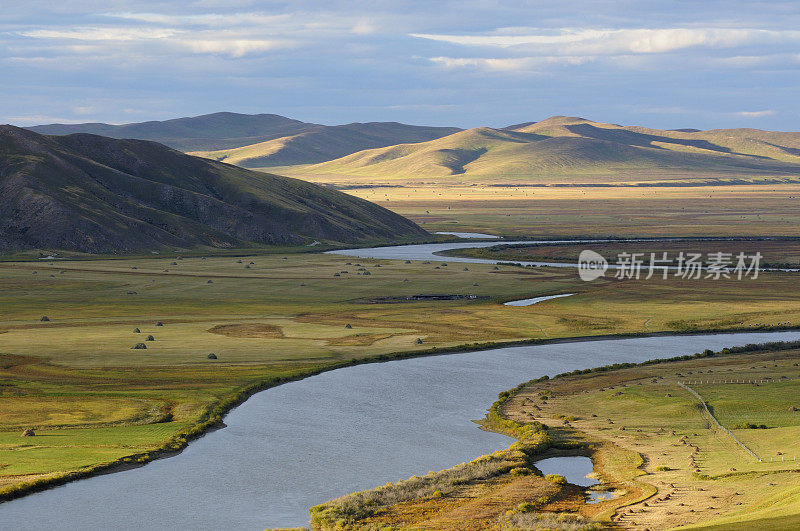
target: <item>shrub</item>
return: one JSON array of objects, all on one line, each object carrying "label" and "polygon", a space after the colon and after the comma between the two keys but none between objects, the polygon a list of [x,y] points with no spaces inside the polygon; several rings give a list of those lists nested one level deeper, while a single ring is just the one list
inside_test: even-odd
[{"label": "shrub", "polygon": [[673,469],[667,466],[661,465],[656,467],[656,471],[662,472],[663,471],[670,471]]},{"label": "shrub", "polygon": [[546,480],[556,484],[562,485],[567,484],[567,481],[565,477],[560,475],[554,474],[549,474],[545,476]]},{"label": "shrub", "polygon": [[517,468],[512,468],[510,471],[511,475],[516,476],[523,476],[532,474],[532,470],[530,468],[524,467],[515,467]]}]

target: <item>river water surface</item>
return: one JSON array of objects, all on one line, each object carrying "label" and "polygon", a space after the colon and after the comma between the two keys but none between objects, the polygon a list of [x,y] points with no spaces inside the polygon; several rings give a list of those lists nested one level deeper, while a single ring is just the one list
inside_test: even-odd
[{"label": "river water surface", "polygon": [[508,446],[513,441],[505,436],[480,430],[471,420],[482,418],[499,393],[531,378],[617,362],[634,362],[750,343],[800,339],[800,332],[775,332],[639,338],[510,347],[476,352],[411,359],[339,369],[260,392],[225,416],[227,426],[191,443],[181,454],[134,469],[82,480],[0,505],[0,529],[58,529],[71,530],[208,529],[249,530],[307,525],[309,507],[340,495],[444,468]]}]

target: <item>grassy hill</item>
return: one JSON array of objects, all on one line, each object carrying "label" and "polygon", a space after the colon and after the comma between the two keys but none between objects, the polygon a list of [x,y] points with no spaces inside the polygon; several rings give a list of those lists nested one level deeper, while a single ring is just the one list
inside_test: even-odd
[{"label": "grassy hill", "polygon": [[456,128],[414,126],[398,123],[375,122],[371,123],[356,123],[322,128],[259,143],[226,150],[192,152],[190,154],[251,168],[260,167],[318,163],[342,157],[366,149],[384,147],[403,142],[423,142],[445,136],[460,131]]},{"label": "grassy hill", "polygon": [[580,118],[557,116],[540,122],[521,124],[502,129],[481,127],[458,132],[442,138],[420,143],[409,143],[362,151],[328,162],[296,169],[296,175],[337,177],[352,176],[381,181],[437,178],[445,183],[479,179],[484,182],[574,183],[700,179],[711,180],[744,180],[759,177],[800,179],[800,133],[785,133],[743,129],[699,131],[691,130],[657,130],[640,127],[598,123]]},{"label": "grassy hill", "polygon": [[273,114],[251,115],[223,112],[193,117],[188,117],[169,120],[116,125],[101,123],[39,125],[27,128],[40,134],[61,135],[77,133],[87,133],[121,139],[130,138],[155,141],[182,151],[223,149],[237,147],[314,130],[325,127],[317,124],[307,123]]},{"label": "grassy hill", "polygon": [[341,157],[361,150],[410,142],[424,142],[454,133],[459,128],[414,126],[393,122],[356,123],[332,126],[304,122],[273,114],[250,115],[226,112],[220,112],[201,116],[118,125],[100,123],[39,125],[27,129],[41,134],[62,135],[76,133],[88,133],[121,139],[130,138],[156,141],[182,151],[247,167],[319,163]]},{"label": "grassy hill", "polygon": [[365,242],[424,237],[427,233],[410,221],[370,202],[299,180],[262,173],[186,155],[155,142],[136,140],[120,140],[86,134],[46,136],[11,126],[0,127],[0,251],[37,248],[72,250],[95,253],[132,252],[167,247],[231,247],[254,244],[298,245],[318,239],[340,242]]}]

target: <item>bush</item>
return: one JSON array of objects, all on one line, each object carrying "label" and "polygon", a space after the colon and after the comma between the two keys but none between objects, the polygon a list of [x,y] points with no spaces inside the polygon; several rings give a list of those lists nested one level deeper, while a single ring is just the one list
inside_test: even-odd
[{"label": "bush", "polygon": [[511,475],[516,476],[524,476],[529,475],[533,473],[531,469],[526,467],[515,467],[517,468],[512,468],[510,471]]},{"label": "bush", "polygon": [[565,477],[560,475],[554,474],[549,474],[545,476],[546,480],[556,484],[563,485],[567,484],[567,481]]},{"label": "bush", "polygon": [[670,471],[673,469],[667,466],[661,465],[659,466],[657,466],[655,470],[660,472],[665,471]]}]

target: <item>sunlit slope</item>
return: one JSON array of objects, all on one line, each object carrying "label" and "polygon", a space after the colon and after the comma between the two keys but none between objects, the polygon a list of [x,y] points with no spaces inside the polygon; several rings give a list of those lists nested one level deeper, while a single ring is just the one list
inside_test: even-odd
[{"label": "sunlit slope", "polygon": [[316,130],[231,149],[212,151],[197,151],[190,154],[245,167],[260,167],[318,163],[338,158],[364,149],[390,146],[398,143],[421,142],[439,138],[457,132],[458,128],[413,126],[394,122],[375,122],[371,123],[358,123],[336,126],[326,126]]},{"label": "sunlit slope", "polygon": [[332,161],[303,168],[302,173],[310,175],[346,175],[370,177],[375,179],[436,178],[461,181],[476,177],[488,180],[506,181],[510,179],[534,182],[589,182],[676,179],[747,179],[755,177],[800,178],[800,133],[780,133],[746,129],[699,131],[688,130],[666,131],[593,122],[579,118],[555,117],[540,122],[518,125],[503,129],[477,128],[463,131],[432,141],[366,150]]}]

